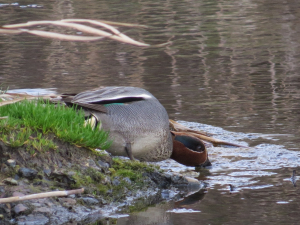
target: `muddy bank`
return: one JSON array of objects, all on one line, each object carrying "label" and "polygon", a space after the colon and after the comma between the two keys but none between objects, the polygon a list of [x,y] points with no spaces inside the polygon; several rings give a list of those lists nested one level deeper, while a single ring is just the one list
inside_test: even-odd
[{"label": "muddy bank", "polygon": [[62,197],[55,197],[0,204],[0,224],[80,224],[92,223],[97,220],[106,219],[111,215],[120,212],[129,212],[141,209],[164,200],[180,198],[190,190],[198,190],[203,187],[197,180],[184,177],[178,174],[166,174],[159,167],[140,162],[117,158],[112,158],[107,154],[93,150],[75,146],[60,140],[53,136],[47,135],[59,147],[55,150],[50,150],[46,152],[37,152],[32,154],[26,149],[26,145],[17,148],[9,147],[0,141],[0,163],[1,167],[0,180],[0,198],[4,198],[52,191],[84,188],[84,193]]}]

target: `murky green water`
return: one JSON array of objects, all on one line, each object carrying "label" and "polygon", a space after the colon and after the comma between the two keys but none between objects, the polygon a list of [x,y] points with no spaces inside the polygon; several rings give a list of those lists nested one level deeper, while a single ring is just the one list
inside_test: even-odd
[{"label": "murky green water", "polygon": [[[296,1],[283,2],[278,0],[214,1],[86,1],[19,1],[17,5],[5,5],[6,1],[0,2],[0,24],[8,24],[36,20],[52,20],[68,18],[79,18],[100,19],[149,25],[149,29],[119,28],[128,35],[140,41],[152,44],[172,41],[172,45],[162,48],[140,48],[106,40],[90,43],[74,43],[46,39],[23,34],[12,36],[0,35],[0,82],[4,88],[8,86],[12,89],[21,88],[54,88],[59,92],[77,92],[103,85],[122,85],[142,87],[150,91],[163,103],[172,119],[194,122],[191,126],[198,127],[234,141],[242,141],[252,147],[248,149],[218,148],[211,148],[209,152],[214,165],[211,169],[200,171],[201,175],[195,175],[209,183],[206,193],[200,193],[190,196],[181,202],[163,204],[118,220],[119,224],[297,224],[300,217],[297,212],[299,208],[299,187],[294,187],[289,179],[293,169],[299,170],[300,102],[300,86],[299,63],[300,31],[299,26],[300,10],[300,2]],[[176,208],[185,208],[202,212],[184,213],[165,212]],[[236,193],[230,193],[228,184],[236,187]]]}]

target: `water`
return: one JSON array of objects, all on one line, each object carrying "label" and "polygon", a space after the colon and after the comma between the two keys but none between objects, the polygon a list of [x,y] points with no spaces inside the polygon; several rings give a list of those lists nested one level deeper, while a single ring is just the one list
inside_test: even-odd
[{"label": "water", "polygon": [[[26,0],[7,6],[8,1],[0,1],[0,24],[9,24],[37,20],[53,20],[69,18],[79,18],[100,19],[148,25],[148,29],[119,27],[123,32],[139,41],[151,44],[157,44],[172,41],[171,45],[161,48],[140,48],[107,40],[89,43],[78,43],[53,40],[27,35],[0,35],[0,82],[3,88],[17,89],[40,88],[60,92],[78,92],[102,85],[121,85],[142,87],[154,94],[166,108],[171,119],[183,121],[186,125],[215,133],[217,137],[239,143],[247,144],[249,148],[210,147],[209,152],[213,167],[199,172],[172,164],[172,168],[204,180],[209,184],[206,192],[193,194],[180,202],[170,202],[151,207],[144,212],[130,214],[130,216],[118,219],[119,224],[298,224],[299,188],[294,186],[290,180],[293,169],[299,170],[300,125],[299,112],[300,108],[299,49],[300,31],[298,27],[300,14],[298,1],[245,0],[211,1],[125,1],[44,1],[34,2]],[[187,210],[177,214],[179,208]],[[231,191],[229,185],[233,186],[235,190]]]}]

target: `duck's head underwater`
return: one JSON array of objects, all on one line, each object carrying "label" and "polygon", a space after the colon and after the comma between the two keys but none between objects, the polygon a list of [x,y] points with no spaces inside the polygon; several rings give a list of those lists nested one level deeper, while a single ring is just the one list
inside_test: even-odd
[{"label": "duck's head underwater", "polygon": [[101,129],[109,132],[109,139],[112,140],[112,145],[106,150],[113,155],[120,156],[127,156],[131,159],[137,159],[143,161],[159,161],[171,158],[178,162],[187,166],[210,166],[211,164],[209,160],[206,148],[200,139],[188,135],[183,132],[176,132],[170,131],[168,114],[165,109],[157,99],[150,93],[142,88],[132,87],[121,87],[114,86],[110,87],[103,87],[71,95],[63,95],[62,100],[68,105],[77,105],[89,114],[89,118],[93,118],[97,123],[101,123]]}]

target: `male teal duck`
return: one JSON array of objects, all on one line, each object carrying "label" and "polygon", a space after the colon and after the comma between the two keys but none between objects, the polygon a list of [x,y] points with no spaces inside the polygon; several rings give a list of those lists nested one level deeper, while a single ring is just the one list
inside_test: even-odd
[{"label": "male teal duck", "polygon": [[96,121],[101,123],[101,128],[109,132],[109,138],[114,141],[107,151],[114,155],[123,156],[127,156],[131,159],[137,159],[143,161],[159,161],[171,158],[182,164],[189,166],[206,166],[210,165],[205,147],[199,139],[176,132],[170,132],[168,115],[165,109],[153,95],[144,89],[135,87],[122,87],[113,86],[109,87],[103,87],[83,92],[76,95],[63,95],[62,101],[69,105],[75,104],[81,107],[92,117],[96,119]]}]

